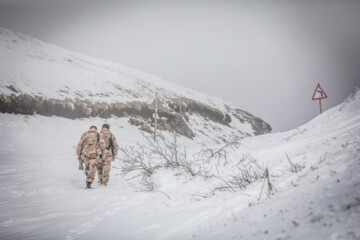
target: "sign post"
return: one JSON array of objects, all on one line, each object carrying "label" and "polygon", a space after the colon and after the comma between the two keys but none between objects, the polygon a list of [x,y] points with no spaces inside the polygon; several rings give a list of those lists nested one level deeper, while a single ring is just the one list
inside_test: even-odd
[{"label": "sign post", "polygon": [[327,96],[323,89],[320,86],[320,84],[318,84],[313,95],[312,100],[319,100],[320,112],[321,115],[322,111],[322,104],[321,99],[323,99],[327,98]]},{"label": "sign post", "polygon": [[158,101],[157,96],[156,94],[155,101],[155,108],[154,112],[155,110],[155,114],[154,129],[154,140],[156,140],[156,136],[157,122],[157,109]]},{"label": "sign post", "polygon": [[154,110],[155,115],[154,119],[155,117],[154,126],[154,140],[156,140],[156,136],[157,122],[157,112],[158,110],[162,110],[163,108],[163,107],[160,101],[158,101],[158,97],[156,93],[156,96],[152,103],[149,106],[150,109],[153,110]]}]

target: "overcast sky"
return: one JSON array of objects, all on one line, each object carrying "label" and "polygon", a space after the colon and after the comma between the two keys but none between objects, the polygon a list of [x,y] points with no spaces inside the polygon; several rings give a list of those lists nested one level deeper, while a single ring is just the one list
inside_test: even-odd
[{"label": "overcast sky", "polygon": [[342,102],[346,96],[360,86],[360,1],[333,1],[329,0],[297,1],[239,1],[184,0],[180,1],[162,0],[146,1],[126,0],[0,0],[0,26],[25,33],[44,41],[52,43],[71,50],[95,57],[105,59],[143,71],[157,75],[197,90],[229,100],[270,123],[275,131],[288,130],[297,127],[315,117],[319,111],[319,104],[311,99],[316,86],[319,82],[329,98],[322,103],[325,110]]}]

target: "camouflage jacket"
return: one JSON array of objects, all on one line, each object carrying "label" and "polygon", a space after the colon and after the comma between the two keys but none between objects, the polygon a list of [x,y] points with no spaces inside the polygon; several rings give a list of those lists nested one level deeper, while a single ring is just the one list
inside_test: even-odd
[{"label": "camouflage jacket", "polygon": [[115,137],[107,128],[103,128],[100,133],[100,138],[97,151],[99,156],[101,153],[103,159],[110,158],[114,161],[116,157],[118,152],[118,145]]},{"label": "camouflage jacket", "polygon": [[77,146],[76,152],[79,158],[82,154],[83,155],[90,158],[96,158],[97,156],[97,149],[99,141],[100,136],[96,129],[93,128],[83,134]]}]

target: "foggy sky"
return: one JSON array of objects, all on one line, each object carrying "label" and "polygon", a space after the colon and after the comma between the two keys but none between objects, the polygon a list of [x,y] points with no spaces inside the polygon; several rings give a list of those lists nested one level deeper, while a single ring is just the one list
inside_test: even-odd
[{"label": "foggy sky", "polygon": [[322,101],[324,110],[341,103],[346,96],[360,86],[360,1],[270,1],[233,1],[185,0],[181,1],[161,0],[148,1],[82,0],[0,0],[0,26],[31,35],[36,38],[87,55],[108,60],[143,71],[157,75],[197,90],[229,100],[270,123],[275,131],[287,130],[300,126],[317,115],[319,111],[318,102],[310,100],[316,86],[319,82],[329,98]]}]

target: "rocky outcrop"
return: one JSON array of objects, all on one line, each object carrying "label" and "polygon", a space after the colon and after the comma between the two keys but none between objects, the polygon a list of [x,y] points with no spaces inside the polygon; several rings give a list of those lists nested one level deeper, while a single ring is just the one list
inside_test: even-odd
[{"label": "rocky outcrop", "polygon": [[240,121],[240,122],[245,123],[245,122],[250,123],[254,131],[255,136],[256,135],[260,135],[266,133],[270,133],[272,130],[271,126],[267,123],[265,122],[261,119],[257,117],[256,117],[250,113],[249,112],[238,109],[234,109],[236,110],[231,114],[236,118]]},{"label": "rocky outcrop", "polygon": [[[112,103],[98,102],[94,103],[88,100],[74,99],[67,98],[63,99],[49,99],[39,96],[34,96],[27,94],[16,94],[14,93],[8,96],[0,95],[0,112],[30,115],[34,113],[46,116],[51,116],[53,115],[72,119],[93,117],[110,118],[111,116],[122,117],[128,117],[130,124],[137,126],[142,130],[151,133],[153,132],[154,122],[153,110],[149,109],[148,103],[138,101],[134,101],[125,103]],[[197,114],[210,121],[229,126],[232,120],[231,116],[211,106],[186,98],[176,98],[167,101],[163,110],[158,112],[158,120],[157,129],[174,132],[192,139],[195,135],[188,124],[189,120],[187,115]],[[231,113],[233,117],[238,119],[243,123],[250,123],[256,135],[267,133],[271,131],[271,126],[262,120],[243,110],[227,107],[227,112]]]},{"label": "rocky outcrop", "polygon": [[188,113],[193,114],[191,113],[196,113],[200,115],[205,118],[209,118],[208,119],[222,124],[227,125],[231,122],[231,117],[230,115],[219,110],[215,108],[196,101],[191,99],[183,98],[177,98],[171,100],[167,103],[169,107],[170,108],[176,112],[181,114]]},{"label": "rocky outcrop", "polygon": [[142,130],[146,132],[151,133],[151,134],[154,133],[154,132],[150,126],[141,119],[135,118],[136,117],[132,117],[129,119],[129,123],[132,125],[141,127],[140,128],[140,130]]},{"label": "rocky outcrop", "polygon": [[168,111],[164,110],[166,111],[160,111],[159,113],[159,117],[158,122],[160,127],[158,128],[161,130],[174,131],[184,136],[189,136],[187,137],[193,138],[195,135],[192,130],[188,127],[188,125],[184,119],[185,114],[181,114],[173,112]]},{"label": "rocky outcrop", "polygon": [[[72,119],[93,117],[110,118],[111,116],[122,117],[130,117],[129,121],[132,125],[139,126],[141,130],[148,132],[152,132],[151,125],[153,128],[153,111],[150,110],[147,103],[137,101],[125,103],[114,103],[110,104],[102,102],[93,103],[87,100],[74,100],[66,98],[62,100],[56,99],[47,99],[42,97],[36,96],[35,97],[28,94],[22,94],[18,95],[12,94],[9,96],[0,95],[0,112],[30,115],[37,113],[38,114],[46,116],[51,116],[53,115]],[[186,122],[181,114],[173,112],[167,110],[159,111],[158,130],[176,131],[177,133],[192,139],[195,135]]]}]

